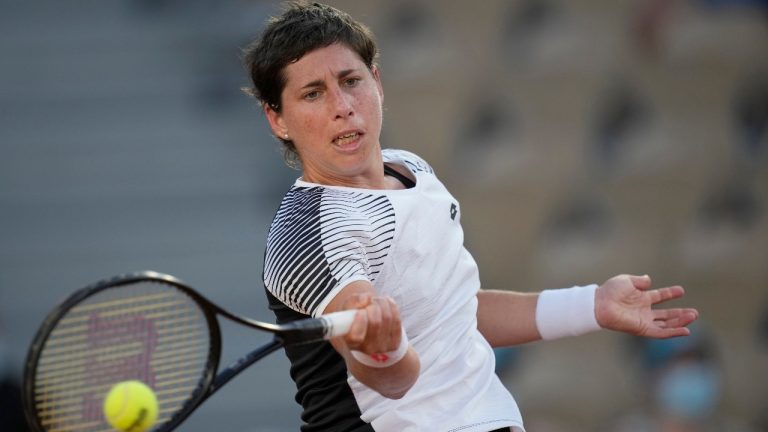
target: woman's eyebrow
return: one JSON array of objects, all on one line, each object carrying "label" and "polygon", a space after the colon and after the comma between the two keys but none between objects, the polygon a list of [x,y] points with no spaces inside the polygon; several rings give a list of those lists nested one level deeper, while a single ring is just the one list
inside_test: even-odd
[{"label": "woman's eyebrow", "polygon": [[[300,88],[301,90],[309,88],[321,87],[324,83],[324,79],[317,79],[308,83]],[[337,75],[337,79],[341,79],[354,73],[358,70],[356,69],[345,69],[340,71]]]},{"label": "woman's eyebrow", "polygon": [[346,69],[341,71],[337,74],[337,78],[343,78],[356,72],[358,70],[356,69]]}]

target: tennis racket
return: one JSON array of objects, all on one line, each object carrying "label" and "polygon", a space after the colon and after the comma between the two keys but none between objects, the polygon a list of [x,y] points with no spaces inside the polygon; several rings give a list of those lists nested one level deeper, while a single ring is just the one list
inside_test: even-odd
[{"label": "tennis racket", "polygon": [[[102,412],[103,399],[114,384],[126,380],[141,380],[156,392],[159,410],[155,431],[171,431],[193,412],[198,406],[236,375],[258,360],[284,346],[327,339],[345,334],[351,325],[355,311],[344,311],[281,325],[259,322],[237,316],[217,306],[175,277],[154,272],[138,272],[103,280],[75,292],[46,317],[29,350],[24,373],[23,400],[28,421],[34,431],[112,431]],[[222,345],[219,321],[221,317],[252,328],[273,333],[273,338],[217,373]]]}]

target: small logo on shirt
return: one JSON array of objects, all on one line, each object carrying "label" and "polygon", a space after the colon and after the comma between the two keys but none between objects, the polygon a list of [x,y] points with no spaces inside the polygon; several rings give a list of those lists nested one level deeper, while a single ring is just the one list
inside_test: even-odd
[{"label": "small logo on shirt", "polygon": [[452,220],[455,220],[455,218],[458,212],[458,208],[456,204],[454,203],[452,203],[450,209],[450,216]]}]

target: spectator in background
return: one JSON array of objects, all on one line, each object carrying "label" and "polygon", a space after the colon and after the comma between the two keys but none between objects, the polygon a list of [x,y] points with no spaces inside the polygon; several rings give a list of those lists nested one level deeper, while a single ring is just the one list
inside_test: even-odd
[{"label": "spectator in background", "polygon": [[640,359],[642,365],[639,381],[647,386],[646,402],[641,411],[625,415],[608,430],[612,432],[704,432],[717,431],[740,432],[755,432],[745,424],[724,417],[719,406],[723,392],[723,374],[717,357],[715,341],[700,325],[693,325],[691,329],[691,337],[659,340],[633,338],[633,354]]}]

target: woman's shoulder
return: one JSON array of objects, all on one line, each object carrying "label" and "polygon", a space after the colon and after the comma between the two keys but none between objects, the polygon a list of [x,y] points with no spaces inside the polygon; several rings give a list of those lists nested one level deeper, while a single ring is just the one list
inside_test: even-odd
[{"label": "woman's shoulder", "polygon": [[395,149],[382,149],[382,155],[384,162],[398,163],[407,166],[413,173],[420,173],[420,172],[433,174],[434,171],[427,161],[416,154],[407,150]]},{"label": "woman's shoulder", "polygon": [[314,223],[313,219],[306,216],[316,214],[322,200],[323,188],[317,187],[313,188],[301,187],[294,185],[284,195],[272,221],[271,228],[271,232],[277,229],[286,230],[301,229],[307,225]]},{"label": "woman's shoulder", "polygon": [[384,206],[391,207],[386,196],[379,194],[373,195],[360,191],[341,189],[319,186],[310,186],[294,185],[284,196],[272,223],[273,228],[279,226],[283,229],[300,231],[308,229],[314,229],[320,219],[326,221],[340,219],[364,219],[370,209]]}]

